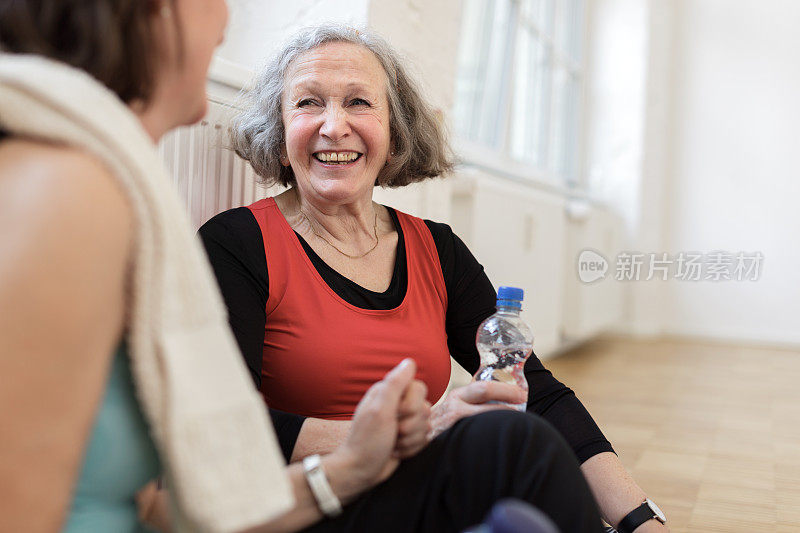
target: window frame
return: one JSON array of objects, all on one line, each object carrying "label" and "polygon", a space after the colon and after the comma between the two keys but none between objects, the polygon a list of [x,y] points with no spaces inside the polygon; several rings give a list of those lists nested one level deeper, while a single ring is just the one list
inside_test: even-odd
[{"label": "window frame", "polygon": [[[581,13],[577,30],[582,37],[579,46],[580,59],[576,60],[559,46],[559,18],[564,8],[563,0],[554,0],[551,18],[552,32],[548,32],[534,20],[522,14],[522,0],[508,0],[511,7],[507,40],[511,52],[504,66],[500,93],[504,102],[498,131],[497,148],[488,143],[472,140],[454,129],[454,146],[463,165],[478,168],[514,181],[531,184],[547,190],[581,196],[588,194],[588,182],[585,172],[585,129],[587,125],[587,79],[589,71],[588,59],[589,21],[591,14],[591,0],[582,0]],[[548,51],[549,95],[545,112],[548,117],[547,132],[544,137],[544,163],[539,166],[514,156],[511,148],[514,96],[512,71],[515,58],[519,52],[517,35],[523,26],[534,34]],[[557,87],[556,72],[561,68],[576,81],[578,95],[575,104],[573,152],[574,161],[571,172],[562,174],[555,170],[553,145],[559,111],[555,96]]]}]

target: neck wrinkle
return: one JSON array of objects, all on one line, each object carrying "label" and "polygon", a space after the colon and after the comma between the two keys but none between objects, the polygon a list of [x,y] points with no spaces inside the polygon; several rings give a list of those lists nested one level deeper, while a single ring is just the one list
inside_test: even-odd
[{"label": "neck wrinkle", "polygon": [[338,206],[321,207],[301,197],[295,188],[295,201],[298,214],[304,214],[309,224],[313,224],[312,232],[322,233],[328,238],[345,245],[353,245],[366,247],[374,245],[378,211],[376,206],[372,200],[365,204],[356,203]]}]

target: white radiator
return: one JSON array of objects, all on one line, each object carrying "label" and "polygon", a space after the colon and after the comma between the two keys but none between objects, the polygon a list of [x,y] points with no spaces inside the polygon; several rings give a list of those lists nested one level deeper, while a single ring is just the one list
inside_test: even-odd
[{"label": "white radiator", "polygon": [[159,145],[159,152],[179,193],[187,208],[195,229],[217,213],[231,208],[249,204],[268,195],[276,194],[279,188],[268,189],[257,183],[255,174],[249,165],[228,148],[227,127],[234,111],[231,106],[210,100],[208,114],[201,122],[190,127],[179,128],[164,136]]}]

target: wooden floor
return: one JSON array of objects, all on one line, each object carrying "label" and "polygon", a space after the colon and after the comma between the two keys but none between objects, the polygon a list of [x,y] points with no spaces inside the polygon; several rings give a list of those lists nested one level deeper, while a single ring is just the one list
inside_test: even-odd
[{"label": "wooden floor", "polygon": [[672,532],[800,532],[800,351],[710,344],[673,340],[643,342],[624,339],[607,339],[594,342],[545,363],[557,377],[573,388],[594,416],[626,466],[646,492],[666,512]]}]

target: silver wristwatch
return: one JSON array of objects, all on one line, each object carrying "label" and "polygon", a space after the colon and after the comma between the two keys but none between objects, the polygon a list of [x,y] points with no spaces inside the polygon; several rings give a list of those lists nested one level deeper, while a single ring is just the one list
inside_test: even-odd
[{"label": "silver wristwatch", "polygon": [[319,507],[323,514],[329,517],[335,517],[341,514],[342,510],[342,506],[340,501],[334,493],[322,468],[320,456],[316,454],[303,458],[303,465],[306,479],[310,488]]}]

